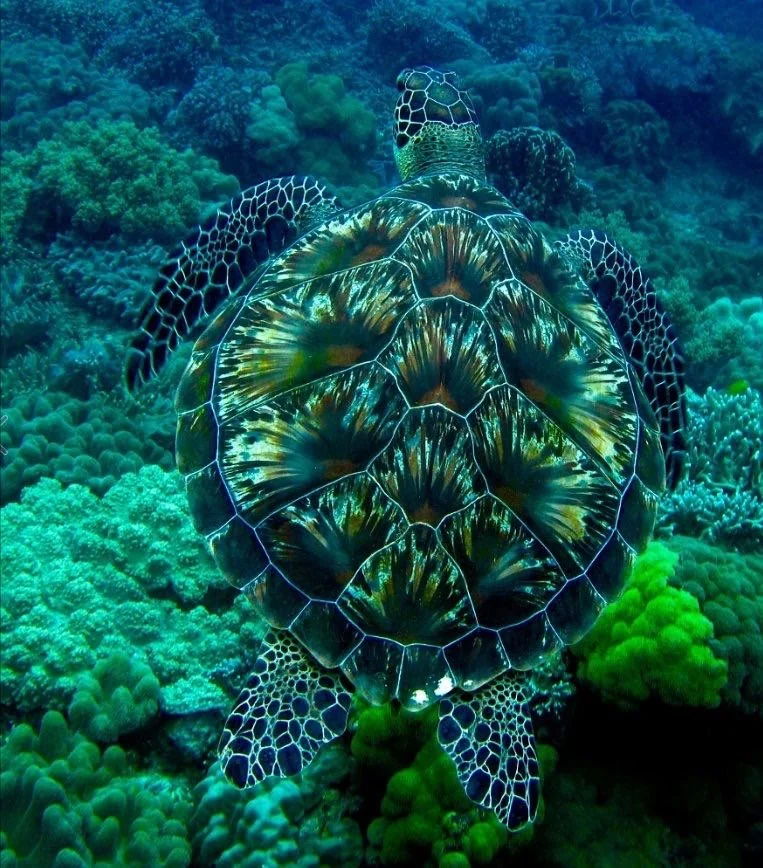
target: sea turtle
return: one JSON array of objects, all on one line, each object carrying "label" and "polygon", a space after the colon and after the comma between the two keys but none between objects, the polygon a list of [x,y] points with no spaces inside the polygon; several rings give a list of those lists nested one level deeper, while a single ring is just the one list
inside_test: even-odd
[{"label": "sea turtle", "polygon": [[126,375],[131,389],[151,377],[192,327],[227,302],[198,339],[178,390],[177,462],[185,478],[193,521],[228,580],[246,593],[270,627],[248,681],[226,723],[219,750],[226,776],[240,787],[298,772],[346,728],[352,689],[373,704],[395,701],[414,711],[439,703],[438,736],[470,798],[515,830],[536,817],[539,777],[524,680],[537,661],[584,635],[608,602],[618,595],[634,557],[648,542],[661,490],[678,479],[683,451],[683,363],[674,333],[648,279],[627,253],[601,233],[580,230],[554,247],[485,179],[482,137],[472,102],[454,74],[425,67],[401,72],[394,118],[394,154],[403,183],[365,205],[343,210],[326,188],[308,176],[269,180],[242,193],[183,244],[162,269],[132,347]]}]

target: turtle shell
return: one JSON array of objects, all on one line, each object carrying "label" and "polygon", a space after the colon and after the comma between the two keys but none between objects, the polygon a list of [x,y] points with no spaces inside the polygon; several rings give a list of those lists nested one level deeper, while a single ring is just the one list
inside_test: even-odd
[{"label": "turtle shell", "polygon": [[295,635],[323,666],[341,668],[363,696],[375,703],[397,697],[408,707],[424,707],[455,688],[475,689],[510,667],[528,670],[551,651],[579,639],[622,586],[635,553],[647,544],[664,480],[663,459],[654,418],[610,324],[586,286],[532,226],[499,193],[464,174],[418,178],[305,234],[274,262],[214,320],[197,343],[178,391],[178,464],[186,479],[192,515],[226,577],[249,596],[266,621]]}]

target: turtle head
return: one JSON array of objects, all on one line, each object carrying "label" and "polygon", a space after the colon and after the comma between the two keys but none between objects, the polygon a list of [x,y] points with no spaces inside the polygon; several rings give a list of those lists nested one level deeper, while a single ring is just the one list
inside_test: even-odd
[{"label": "turtle head", "polygon": [[395,108],[393,128],[394,154],[398,169],[403,180],[426,174],[448,171],[468,172],[483,181],[485,174],[483,141],[476,112],[467,91],[460,89],[455,72],[442,72],[427,66],[403,70],[397,78],[397,87],[400,92]]}]

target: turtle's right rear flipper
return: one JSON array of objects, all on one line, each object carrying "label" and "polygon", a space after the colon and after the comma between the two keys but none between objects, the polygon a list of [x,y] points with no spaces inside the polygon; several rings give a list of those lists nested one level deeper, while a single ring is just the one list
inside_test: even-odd
[{"label": "turtle's right rear flipper", "polygon": [[170,354],[197,324],[208,318],[226,299],[239,290],[247,277],[269,258],[281,252],[308,228],[324,219],[339,208],[336,199],[325,186],[310,176],[290,176],[265,181],[238,194],[225,209],[220,210],[180,245],[163,265],[149,297],[141,310],[138,331],[131,341],[126,364],[126,380],[128,389],[133,392],[159,372]]}]

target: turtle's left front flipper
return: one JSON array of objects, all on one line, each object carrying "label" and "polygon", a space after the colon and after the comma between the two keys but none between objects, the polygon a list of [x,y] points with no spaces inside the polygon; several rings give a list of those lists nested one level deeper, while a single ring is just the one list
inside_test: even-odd
[{"label": "turtle's left front flipper", "polygon": [[208,318],[226,300],[241,287],[246,278],[271,257],[280,253],[304,232],[340,209],[336,197],[321,183],[311,176],[289,176],[269,180],[246,189],[202,225],[176,249],[163,265],[139,316],[139,329],[130,344],[126,367],[127,388],[132,392],[157,374],[170,354],[197,324]]},{"label": "turtle's left front flipper", "polygon": [[602,231],[586,229],[571,233],[556,244],[579,269],[607,315],[634,367],[659,426],[666,467],[666,483],[672,491],[680,479],[685,457],[686,406],[683,356],[675,330],[648,277],[629,253]]},{"label": "turtle's left front flipper", "polygon": [[269,776],[287,777],[299,773],[310,764],[321,746],[340,736],[346,729],[351,698],[344,686],[339,673],[319,670],[302,646],[286,632],[271,630],[265,636],[255,663],[254,672],[239,696],[226,722],[219,745],[219,755],[225,775],[233,783],[241,788],[252,786]]},{"label": "turtle's left front flipper", "polygon": [[540,793],[540,778],[530,713],[524,688],[526,676],[511,671],[495,679],[475,693],[441,701],[438,734],[439,743],[455,762],[458,775],[468,797],[485,809],[494,811],[500,821],[513,831],[535,821]]}]

